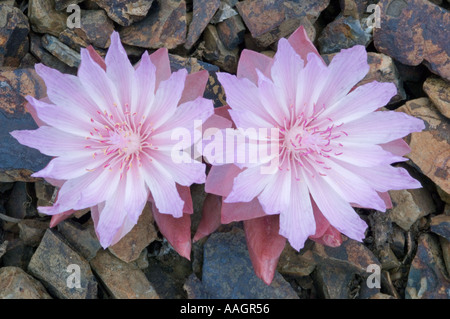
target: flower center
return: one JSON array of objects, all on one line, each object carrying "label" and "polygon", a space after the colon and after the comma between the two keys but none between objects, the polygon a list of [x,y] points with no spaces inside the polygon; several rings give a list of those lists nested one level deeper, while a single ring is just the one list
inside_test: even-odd
[{"label": "flower center", "polygon": [[130,155],[140,151],[141,141],[140,135],[135,133],[131,131],[115,131],[110,133],[110,143],[122,152],[126,155]]}]

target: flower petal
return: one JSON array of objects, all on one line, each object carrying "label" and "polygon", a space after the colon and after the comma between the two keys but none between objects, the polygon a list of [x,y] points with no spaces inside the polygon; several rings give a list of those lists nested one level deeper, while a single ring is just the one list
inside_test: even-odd
[{"label": "flower petal", "polygon": [[261,217],[266,215],[261,206],[257,198],[256,198],[251,201],[247,203],[246,202],[230,203],[222,202],[221,216],[221,220],[222,224],[227,224],[236,221],[241,221]]},{"label": "flower petal", "polygon": [[156,89],[158,89],[161,82],[169,79],[171,75],[170,61],[169,59],[168,52],[167,48],[161,48],[153,52],[150,56],[151,61],[156,67]]},{"label": "flower petal", "polygon": [[205,199],[203,203],[202,212],[202,217],[199,224],[196,232],[193,239],[193,243],[207,236],[215,231],[221,224],[221,213],[222,197],[212,194],[207,194]]},{"label": "flower petal", "polygon": [[408,144],[402,139],[398,139],[387,143],[380,144],[381,147],[385,150],[392,153],[393,154],[399,156],[403,156],[411,152],[411,150]]},{"label": "flower petal", "polygon": [[279,214],[287,210],[293,196],[297,196],[297,193],[291,193],[291,186],[292,180],[291,172],[286,170],[278,170],[273,174],[268,174],[269,181],[264,189],[258,197],[258,199],[266,214]]},{"label": "flower petal", "polygon": [[266,185],[269,180],[267,176],[260,173],[260,166],[248,168],[242,172],[235,178],[233,183],[233,187],[230,193],[224,201],[226,203],[245,202],[249,202],[259,195]]},{"label": "flower petal", "polygon": [[[314,45],[309,38],[303,26],[301,26],[289,36],[288,40],[290,44],[298,55],[306,62],[309,52],[314,54],[321,59],[321,57]],[[325,64],[322,59],[323,66]]]},{"label": "flower petal", "polygon": [[204,92],[209,76],[208,70],[203,70],[195,73],[188,74],[186,78],[185,87],[180,100],[179,103],[180,104],[197,99],[199,97],[203,97]]},{"label": "flower petal", "polygon": [[132,112],[137,112],[139,120],[145,115],[147,115],[153,104],[155,99],[156,77],[156,67],[151,61],[147,51],[143,54],[134,74],[135,80],[135,87],[133,90],[134,95],[133,98],[132,108]]},{"label": "flower petal", "polygon": [[270,68],[273,62],[273,59],[265,55],[248,49],[244,49],[241,54],[240,57],[237,70],[237,78],[246,78],[255,84],[259,83],[258,82],[258,76],[256,72],[257,69],[261,71],[265,76],[270,77]]},{"label": "flower petal", "polygon": [[224,164],[226,165],[212,166],[206,179],[205,186],[205,192],[214,194],[222,196],[227,196],[231,192],[233,185],[234,180],[243,170],[233,164]]}]

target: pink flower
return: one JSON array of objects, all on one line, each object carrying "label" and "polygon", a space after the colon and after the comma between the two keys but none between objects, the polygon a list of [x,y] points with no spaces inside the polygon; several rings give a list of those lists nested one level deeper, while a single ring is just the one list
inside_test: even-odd
[{"label": "pink flower", "polygon": [[[261,174],[261,167],[267,164],[237,165],[230,164],[213,166],[206,180],[206,191],[223,197],[223,201],[217,205],[211,198],[205,204],[216,208],[203,212],[212,214],[221,212],[221,223],[243,220],[250,254],[256,273],[267,283],[271,282],[278,259],[287,239],[293,248],[300,251],[308,237],[328,246],[339,246],[342,241],[340,232],[357,241],[363,240],[367,226],[352,207],[362,207],[385,211],[390,202],[387,190],[419,188],[421,184],[409,176],[405,169],[392,167],[392,163],[406,160],[402,156],[410,150],[401,138],[412,132],[421,131],[424,127],[423,121],[398,112],[374,112],[386,104],[396,93],[395,84],[374,82],[353,88],[370,71],[364,46],[341,50],[327,67],[301,26],[288,40],[280,39],[277,52],[273,59],[252,51],[244,50],[241,56],[236,76],[225,73],[218,73],[218,77],[225,90],[230,116],[237,128],[278,128],[279,139],[271,141],[279,143],[277,157],[279,165],[272,174]],[[218,219],[210,216],[199,225],[199,234],[195,239],[211,232],[218,223]]]},{"label": "pink flower", "polygon": [[149,199],[153,204],[153,213],[161,231],[182,255],[189,259],[190,249],[190,218],[192,203],[189,187],[192,183],[203,183],[205,179],[205,165],[199,162],[175,164],[171,158],[171,151],[176,141],[171,139],[172,130],[180,128],[194,130],[194,120],[204,121],[213,114],[213,102],[202,97],[208,74],[204,71],[188,75],[185,69],[171,73],[167,49],[161,49],[150,55],[146,51],[137,66],[132,66],[120,41],[118,33],[114,32],[111,37],[111,45],[104,60],[90,48],[81,50],[81,63],[77,76],[62,74],[41,64],[36,65],[36,71],[44,79],[47,89],[48,98],[43,100],[28,97],[30,111],[40,126],[37,130],[10,132],[19,142],[54,157],[44,169],[33,174],[61,187],[55,204],[50,207],[38,207],[40,212],[53,216],[52,225],[67,217],[74,211],[90,207],[97,234],[103,248],[113,245],[132,229]]}]

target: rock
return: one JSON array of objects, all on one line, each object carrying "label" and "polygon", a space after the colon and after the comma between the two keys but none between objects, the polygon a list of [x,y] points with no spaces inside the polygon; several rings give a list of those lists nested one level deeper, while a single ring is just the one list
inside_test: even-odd
[{"label": "rock", "polygon": [[12,266],[21,268],[26,270],[30,260],[33,254],[33,248],[29,246],[25,245],[25,243],[19,238],[8,239],[8,244],[2,258],[2,264],[5,268],[5,266]]},{"label": "rock", "polygon": [[53,35],[57,37],[66,27],[67,20],[67,16],[65,13],[55,10],[55,0],[30,0],[28,6],[28,15],[32,30],[38,33],[47,33]]},{"label": "rock", "polygon": [[364,28],[361,24],[360,20],[351,16],[345,16],[341,14],[333,21],[326,26],[321,33],[320,37],[318,39],[319,48],[321,53],[329,53],[338,52],[342,49],[353,47],[355,45],[364,45],[366,48],[372,39],[370,30]]},{"label": "rock", "polygon": [[217,24],[217,31],[220,39],[224,45],[228,50],[232,50],[236,48],[240,44],[244,41],[244,36],[246,29],[244,25],[242,20],[239,15],[235,15]]},{"label": "rock", "polygon": [[238,13],[232,7],[236,4],[231,5],[226,1],[221,1],[218,9],[216,13],[209,23],[214,24],[216,24],[225,20],[233,16],[238,15]]},{"label": "rock", "polygon": [[184,47],[189,50],[196,42],[199,38],[203,31],[210,21],[218,9],[220,4],[220,0],[193,0],[193,17],[192,21],[189,25],[189,29]]},{"label": "rock", "polygon": [[41,39],[43,47],[48,51],[54,56],[64,63],[71,67],[77,68],[81,61],[81,57],[79,53],[73,50],[69,47],[60,41],[56,37],[46,34]]},{"label": "rock", "polygon": [[[393,104],[406,99],[406,94],[403,88],[403,82],[395,65],[393,60],[389,56],[380,53],[368,52],[367,57],[367,61],[369,65],[369,71],[365,77],[356,85],[356,87],[368,83],[375,81],[382,82],[390,82],[395,84],[397,89],[397,94],[393,96],[388,104]],[[331,54],[327,54],[321,55],[328,65],[336,54],[335,53]]]},{"label": "rock", "polygon": [[159,299],[158,295],[153,287],[147,279],[145,275],[141,270],[131,263],[126,263],[115,257],[109,252],[104,250],[100,250],[95,258],[90,261],[92,268],[103,284],[112,298],[119,299]]},{"label": "rock", "polygon": [[4,267],[0,269],[0,299],[51,299],[51,296],[47,292],[41,283],[28,274],[20,268],[16,267]]},{"label": "rock", "polygon": [[146,248],[144,248],[138,258],[133,262],[136,266],[138,268],[142,270],[143,270],[149,267],[148,252]]},{"label": "rock", "polygon": [[287,275],[295,277],[299,277],[308,276],[314,271],[316,264],[314,261],[313,263],[311,259],[305,256],[294,249],[287,243],[280,256],[277,266],[277,271],[283,275]]},{"label": "rock", "polygon": [[70,67],[48,52],[42,45],[41,38],[35,34],[31,34],[30,38],[30,50],[33,55],[37,58],[44,64],[57,70],[63,73],[73,74],[77,74],[77,68]]},{"label": "rock", "polygon": [[55,8],[57,11],[61,11],[65,9],[70,5],[75,4],[77,4],[84,1],[85,0],[55,0]]},{"label": "rock", "polygon": [[0,261],[2,257],[5,253],[7,249],[8,243],[8,241],[4,240],[6,241],[3,241],[0,245]]},{"label": "rock", "polygon": [[17,8],[4,4],[0,4],[0,66],[7,66],[18,67],[22,58],[23,58],[29,49],[29,41],[28,37],[29,29],[28,18]]},{"label": "rock", "polygon": [[26,101],[24,97],[30,95],[40,99],[46,95],[45,85],[33,69],[0,69],[0,150],[0,182],[27,181],[35,181],[38,179],[30,177],[31,173],[35,172],[45,167],[50,159],[36,150],[19,144],[9,133],[14,130],[27,129],[33,129],[38,128],[30,115],[26,112],[25,107]]},{"label": "rock", "polygon": [[42,220],[36,219],[26,219],[19,222],[18,226],[20,230],[20,239],[27,245],[33,247],[37,247],[49,226],[49,221]]},{"label": "rock", "polygon": [[108,18],[104,10],[82,10],[81,15],[80,28],[75,28],[74,32],[85,41],[97,47],[103,48],[105,49],[109,47],[110,43],[110,37],[114,29],[114,25],[112,21],[108,19]]},{"label": "rock", "polygon": [[119,242],[109,248],[109,251],[118,258],[128,263],[137,260],[141,253],[150,243],[158,238],[157,232],[154,223],[151,205],[147,203],[137,223],[130,232],[123,237]]},{"label": "rock", "polygon": [[380,249],[377,252],[378,259],[380,260],[381,266],[383,270],[388,270],[395,269],[401,266],[401,264],[394,253],[389,246],[385,246]]},{"label": "rock", "polygon": [[16,182],[11,192],[8,200],[5,206],[7,215],[16,219],[22,219],[26,217],[30,217],[36,214],[36,208],[31,205],[32,198],[31,197],[28,190],[27,183],[21,182]]},{"label": "rock", "polygon": [[252,35],[261,46],[266,47],[283,37],[287,36],[297,29],[302,24],[306,23],[312,25],[317,19],[321,12],[328,6],[330,0],[311,1],[313,0],[299,1],[284,1],[262,0],[246,0],[237,3],[236,6],[238,11]]},{"label": "rock", "polygon": [[120,33],[121,39],[124,44],[146,48],[153,49],[164,47],[168,49],[172,49],[185,42],[186,34],[186,5],[185,0],[156,0],[153,5],[151,12],[147,15],[145,19],[130,26],[123,28]]},{"label": "rock", "polygon": [[103,9],[104,9],[109,17],[110,18],[117,23],[123,26],[128,26],[135,22],[142,20],[147,14],[154,0],[93,0]]},{"label": "rock", "polygon": [[420,99],[411,100],[395,111],[401,111],[413,116],[420,118],[425,121],[426,129],[421,132],[412,133],[408,139],[412,151],[406,156],[427,176],[447,193],[450,193],[450,134],[450,120],[439,113],[429,99],[425,98],[418,98]]},{"label": "rock", "polygon": [[[50,293],[59,298],[66,299],[91,299],[97,297],[97,282],[91,271],[89,264],[84,258],[80,256],[62,240],[62,237],[54,230],[48,229],[45,234],[39,246],[33,256],[28,266],[28,271],[35,277],[41,281]],[[79,276],[79,288],[75,285],[77,273]]]},{"label": "rock", "polygon": [[445,192],[446,191],[443,191],[439,186],[435,187],[437,188],[437,192],[439,195],[440,199],[446,203],[446,204],[450,204],[450,194]]},{"label": "rock", "polygon": [[441,214],[431,218],[430,230],[434,233],[444,238],[449,241],[450,241],[450,216],[445,215]]},{"label": "rock", "polygon": [[436,107],[440,111],[442,115],[447,116],[445,117],[450,118],[450,83],[442,79],[435,77],[430,77],[423,83],[423,89]]},{"label": "rock", "polygon": [[408,277],[408,281],[405,293],[405,299],[450,299],[450,281],[445,276],[445,269],[440,254],[438,241],[431,234],[422,234],[419,238],[417,252],[412,262]]},{"label": "rock", "polygon": [[419,189],[397,190],[389,191],[393,206],[389,213],[390,219],[403,229],[403,230],[408,231],[413,224],[421,218],[435,212],[436,208],[429,192],[424,187]]},{"label": "rock", "polygon": [[218,80],[216,74],[220,70],[217,66],[201,61],[191,57],[189,58],[185,58],[177,55],[169,54],[170,64],[173,73],[181,68],[186,68],[190,74],[201,70],[207,70],[209,73],[209,77],[204,93],[204,97],[213,101],[214,103],[214,107],[218,107],[226,105],[224,89]]},{"label": "rock", "polygon": [[404,258],[406,250],[405,248],[406,246],[406,240],[405,235],[403,231],[400,227],[393,225],[393,231],[391,236],[391,240],[390,247],[396,256],[397,258],[402,259]]},{"label": "rock", "polygon": [[68,28],[66,29],[60,33],[58,38],[61,42],[65,44],[77,52],[79,52],[81,48],[86,48],[89,44],[89,43],[78,35],[74,30]]},{"label": "rock", "polygon": [[447,273],[448,274],[450,274],[450,241],[442,237],[440,237],[440,243],[442,250],[443,259],[446,267]]},{"label": "rock", "polygon": [[68,219],[58,224],[57,229],[64,237],[71,246],[82,256],[88,261],[92,260],[96,256],[97,252],[101,249],[100,243],[96,235],[94,227],[92,220],[91,220],[84,225],[80,225],[80,224],[72,220]]},{"label": "rock", "polygon": [[37,199],[37,206],[52,206],[56,198],[56,188],[50,184],[43,180],[38,180],[40,181],[35,182],[35,191]]},{"label": "rock", "polygon": [[201,287],[191,287],[187,281],[186,286],[188,290],[198,290],[207,294],[194,297],[199,298],[215,298],[238,299],[242,298],[249,299],[274,299],[278,298],[287,299],[298,299],[298,296],[289,284],[284,279],[277,271],[270,286],[267,285],[255,275],[248,253],[245,236],[242,230],[236,229],[227,233],[212,233],[204,245],[204,254]]},{"label": "rock", "polygon": [[206,60],[216,65],[226,71],[232,73],[236,73],[239,55],[239,49],[228,50],[224,45],[220,39],[216,27],[213,25],[208,25],[204,32],[205,50],[203,55]]},{"label": "rock", "polygon": [[20,64],[18,68],[34,68],[34,65],[38,63],[40,63],[39,62],[36,57],[34,57],[31,53],[27,52],[23,58],[21,59]]},{"label": "rock", "polygon": [[386,54],[404,64],[411,65],[418,65],[423,62],[433,72],[450,81],[450,63],[448,43],[446,33],[441,30],[448,30],[450,22],[450,16],[446,10],[426,0],[413,0],[409,1],[399,0],[380,0],[378,4],[380,12],[380,28],[374,28],[374,45],[379,52]]},{"label": "rock", "polygon": [[378,293],[374,295],[369,298],[370,299],[396,299],[396,298],[390,295],[382,293]]}]

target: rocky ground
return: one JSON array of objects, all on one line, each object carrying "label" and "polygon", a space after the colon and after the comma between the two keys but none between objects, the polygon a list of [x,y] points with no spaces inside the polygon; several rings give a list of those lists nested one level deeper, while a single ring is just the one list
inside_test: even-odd
[{"label": "rocky ground", "polygon": [[[299,1],[241,0],[0,0],[0,298],[450,298],[450,126],[450,67],[448,34],[450,30],[449,0],[401,0],[307,0]],[[407,138],[412,150],[403,166],[424,185],[423,189],[390,192],[395,207],[386,213],[358,209],[358,213],[370,226],[363,244],[346,238],[340,248],[329,248],[309,241],[300,254],[287,245],[279,261],[277,273],[271,286],[264,285],[253,273],[240,223],[221,226],[214,234],[194,244],[190,262],[179,256],[162,237],[154,223],[150,208],[146,208],[137,226],[120,242],[107,250],[100,249],[88,211],[82,211],[50,230],[48,217],[38,214],[36,206],[52,205],[56,190],[41,180],[32,178],[30,174],[44,167],[50,159],[35,150],[19,145],[9,134],[11,130],[36,128],[32,118],[24,109],[26,95],[42,98],[46,95],[44,85],[33,69],[34,64],[40,62],[66,73],[75,74],[80,60],[79,49],[90,44],[104,57],[112,30],[118,30],[131,60],[135,63],[144,51],[165,47],[169,49],[172,69],[187,68],[192,72],[205,69],[211,73],[205,96],[214,100],[215,106],[225,105],[224,92],[213,73],[220,70],[235,73],[240,52],[245,48],[273,56],[278,38],[291,34],[299,25],[303,25],[326,61],[332,60],[334,53],[357,44],[365,45],[369,53],[370,72],[361,83],[377,80],[395,83],[399,91],[385,108],[408,113],[426,121],[426,129]],[[203,185],[193,185],[194,210],[192,230],[197,228],[205,195]],[[67,18],[74,12],[66,8],[76,2],[81,9],[80,28],[68,28]],[[380,267],[380,287],[369,288],[367,281],[374,282],[368,267],[373,264]],[[70,276],[75,270],[69,265],[79,265],[80,288],[73,287],[77,282]],[[369,5],[378,2],[378,6],[368,11]]]}]

